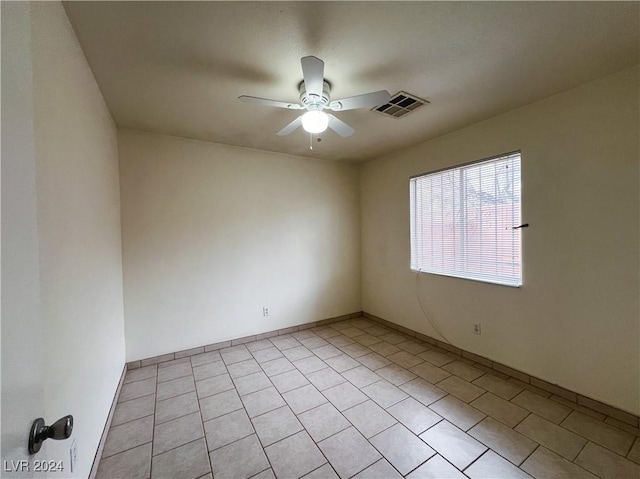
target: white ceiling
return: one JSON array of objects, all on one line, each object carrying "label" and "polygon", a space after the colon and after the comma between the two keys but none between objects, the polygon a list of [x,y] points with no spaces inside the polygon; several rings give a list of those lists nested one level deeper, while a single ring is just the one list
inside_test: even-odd
[{"label": "white ceiling", "polygon": [[[65,7],[116,124],[120,126],[184,137],[319,158],[362,161],[423,141],[639,63],[639,2],[206,2],[66,2]],[[322,141],[309,150],[309,136],[301,128],[286,138],[274,134],[300,112],[243,104],[236,99],[241,94],[294,102],[298,101],[297,87],[302,78],[300,57],[313,54],[325,61],[325,77],[332,85],[332,100],[386,88],[392,95],[402,89],[432,102],[427,106],[398,120],[363,109],[335,114],[357,130],[351,138],[341,138],[331,131],[321,134]]]}]

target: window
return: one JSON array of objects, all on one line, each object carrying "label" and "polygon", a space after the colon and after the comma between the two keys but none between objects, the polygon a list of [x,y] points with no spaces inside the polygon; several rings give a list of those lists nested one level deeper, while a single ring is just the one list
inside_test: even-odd
[{"label": "window", "polygon": [[521,250],[521,229],[517,228],[521,220],[521,197],[520,152],[412,178],[410,182],[411,269],[431,273],[520,287],[522,283]]}]

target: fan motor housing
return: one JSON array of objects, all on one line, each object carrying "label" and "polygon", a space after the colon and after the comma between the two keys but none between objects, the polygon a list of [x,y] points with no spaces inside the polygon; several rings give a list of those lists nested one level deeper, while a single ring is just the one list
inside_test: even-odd
[{"label": "fan motor housing", "polygon": [[301,82],[299,87],[300,95],[300,99],[301,103],[307,107],[314,105],[324,106],[328,104],[330,100],[330,94],[331,86],[325,79],[323,82],[323,90],[322,97],[307,94],[305,86],[304,81]]}]

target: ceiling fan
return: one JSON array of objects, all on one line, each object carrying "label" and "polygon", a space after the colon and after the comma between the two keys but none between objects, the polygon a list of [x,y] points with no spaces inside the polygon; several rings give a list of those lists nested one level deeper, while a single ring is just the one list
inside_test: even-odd
[{"label": "ceiling fan", "polygon": [[329,127],[342,137],[349,137],[354,133],[354,129],[333,115],[325,113],[324,110],[341,111],[373,107],[386,103],[390,98],[389,91],[383,90],[354,96],[335,101],[330,101],[330,84],[324,80],[324,62],[319,58],[312,56],[305,56],[301,60],[303,79],[299,87],[301,104],[285,102],[243,95],[237,98],[242,102],[266,106],[307,111],[280,130],[276,135],[283,136],[288,135],[294,131],[300,126],[310,134],[322,133]]}]

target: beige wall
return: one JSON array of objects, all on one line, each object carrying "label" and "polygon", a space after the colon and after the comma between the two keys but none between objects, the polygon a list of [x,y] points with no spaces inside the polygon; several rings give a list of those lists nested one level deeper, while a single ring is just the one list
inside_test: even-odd
[{"label": "beige wall", "polygon": [[31,4],[35,142],[41,305],[44,329],[45,410],[41,412],[48,424],[67,414],[74,414],[75,423],[72,437],[77,440],[79,461],[73,474],[68,470],[70,441],[49,441],[48,448],[49,459],[63,459],[66,466],[63,477],[84,477],[88,476],[124,364],[124,326],[117,147],[116,129],[61,4],[57,2],[36,2]]},{"label": "beige wall", "polygon": [[[636,414],[640,413],[639,238],[639,139],[638,68],[602,79],[364,165],[361,177],[362,211],[362,286],[363,310],[437,338],[420,309],[418,296],[433,320],[454,345]],[[524,284],[520,289],[410,272],[408,180],[410,176],[515,150],[522,150],[523,220],[532,226],[523,232]],[[482,322],[482,336],[472,334],[472,323]]]},{"label": "beige wall", "polygon": [[[358,169],[343,163],[307,159],[256,150],[119,129],[119,136],[127,354],[129,361],[336,316],[360,310],[359,213]],[[270,315],[263,318],[262,307],[269,307]]]}]

